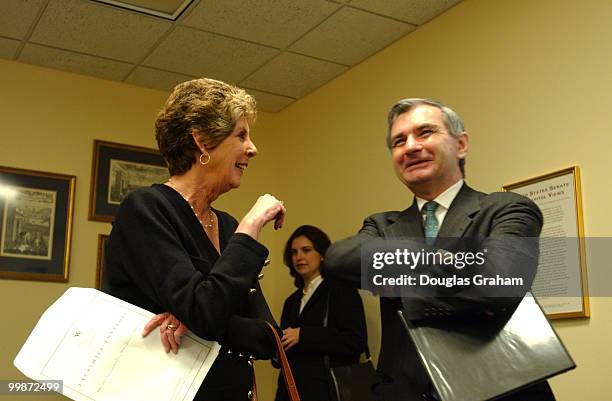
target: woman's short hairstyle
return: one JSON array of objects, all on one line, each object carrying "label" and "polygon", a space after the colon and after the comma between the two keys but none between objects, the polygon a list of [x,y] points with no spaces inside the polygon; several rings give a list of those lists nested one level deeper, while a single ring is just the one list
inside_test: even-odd
[{"label": "woman's short hairstyle", "polygon": [[238,120],[242,117],[246,118],[250,124],[254,123],[257,114],[256,103],[254,98],[242,89],[214,79],[201,78],[178,84],[173,90],[162,110],[158,113],[155,123],[156,138],[160,152],[166,161],[171,175],[182,174],[189,170],[195,161],[199,151],[192,136],[192,132],[196,134],[209,150],[213,149],[232,133]]},{"label": "woman's short hairstyle", "polygon": [[315,250],[323,256],[331,244],[330,238],[320,229],[311,225],[302,225],[293,232],[287,241],[285,246],[283,255],[284,263],[289,269],[290,274],[294,279],[294,285],[298,288],[304,288],[304,282],[302,278],[298,273],[293,265],[292,256],[292,249],[291,249],[293,240],[298,237],[303,236],[309,239],[312,243]]}]

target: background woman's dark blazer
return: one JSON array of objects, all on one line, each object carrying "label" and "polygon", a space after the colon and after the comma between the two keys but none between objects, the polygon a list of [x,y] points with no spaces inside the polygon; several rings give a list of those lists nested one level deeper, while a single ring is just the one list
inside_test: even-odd
[{"label": "background woman's dark blazer", "polygon": [[[362,301],[356,289],[350,288],[325,278],[310,299],[300,315],[299,310],[303,290],[299,289],[287,298],[284,304],[281,320],[281,328],[300,327],[300,342],[286,353],[288,357],[300,396],[302,401],[324,401],[329,399],[328,375],[325,369],[323,355],[329,355],[331,366],[340,366],[358,362],[360,354],[367,348],[367,333],[364,310]],[[279,383],[276,396],[277,401],[287,400],[287,395],[282,377],[279,374]],[[330,294],[329,304],[328,327],[324,329],[323,324],[328,294]]]}]

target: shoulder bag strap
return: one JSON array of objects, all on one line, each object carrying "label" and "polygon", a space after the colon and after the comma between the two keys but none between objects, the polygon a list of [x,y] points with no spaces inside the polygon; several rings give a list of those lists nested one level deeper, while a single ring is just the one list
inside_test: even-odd
[{"label": "shoulder bag strap", "polygon": [[[280,365],[281,363],[281,369],[285,383],[288,393],[290,401],[300,401],[300,399],[290,366],[284,350],[280,339],[276,330],[270,323],[266,321],[266,325],[267,324],[275,339]],[[253,387],[255,390],[255,381]]]},{"label": "shoulder bag strap", "polygon": [[[331,289],[328,285],[328,292],[326,300],[325,312],[323,320],[323,326],[321,327],[327,328],[328,326],[328,319],[329,309],[330,297]],[[328,371],[330,368],[330,359],[328,355],[326,354],[323,355],[325,367]]]}]

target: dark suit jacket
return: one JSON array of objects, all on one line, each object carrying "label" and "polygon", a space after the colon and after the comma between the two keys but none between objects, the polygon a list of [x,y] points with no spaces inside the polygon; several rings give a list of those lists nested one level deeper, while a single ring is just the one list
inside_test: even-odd
[{"label": "dark suit jacket", "polygon": [[[472,190],[464,183],[451,205],[440,228],[438,238],[481,238],[484,246],[495,238],[538,237],[543,223],[542,215],[537,206],[527,198],[510,192],[486,194]],[[381,384],[380,393],[386,394],[384,400],[424,400],[431,393],[430,382],[418,359],[414,346],[403,327],[397,313],[402,306],[401,299],[380,297],[382,328],[382,340],[378,368],[386,384]],[[358,234],[332,245],[325,256],[325,273],[330,276],[351,282],[355,286],[360,286],[361,264],[361,242],[373,239],[413,238],[415,251],[428,248],[419,239],[423,238],[422,218],[415,201],[409,208],[399,212],[395,211],[376,214],[367,218]],[[461,316],[467,311],[476,318],[502,312],[516,305],[516,298],[488,299],[463,299],[459,297],[443,302],[444,313],[435,317],[439,299],[420,300],[411,310],[411,319],[444,319],[455,314]],[[497,262],[493,268],[502,275],[509,276],[517,266],[517,260],[526,270],[537,268],[538,252],[537,244],[510,250],[492,241],[489,247]],[[524,401],[555,400],[547,383],[543,382],[522,391],[506,400],[520,399]],[[436,242],[432,248],[436,250]]]},{"label": "dark suit jacket", "polygon": [[[283,329],[290,327],[300,327],[300,342],[286,352],[288,357],[300,396],[302,401],[325,401],[329,399],[328,377],[322,356],[329,355],[331,366],[339,366],[357,363],[361,353],[365,351],[367,344],[367,332],[363,304],[356,289],[324,279],[305,306],[300,315],[299,310],[303,291],[299,289],[286,299],[282,310],[281,325]],[[283,378],[279,375],[276,401],[288,400]],[[323,327],[323,322],[329,295],[328,327]]]}]

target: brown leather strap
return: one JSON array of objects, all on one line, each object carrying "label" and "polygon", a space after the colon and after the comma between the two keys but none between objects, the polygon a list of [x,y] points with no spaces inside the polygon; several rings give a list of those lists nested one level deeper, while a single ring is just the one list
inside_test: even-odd
[{"label": "brown leather strap", "polygon": [[258,401],[257,388],[256,384],[256,380],[254,366],[252,367],[253,375],[253,383],[251,392],[250,396],[250,400],[253,401]]},{"label": "brown leather strap", "polygon": [[[290,366],[288,361],[280,339],[276,330],[268,321],[266,323],[272,332],[274,336],[275,340],[282,372],[289,397],[290,401],[300,401],[300,399]],[[255,390],[255,383],[254,388]]]}]

